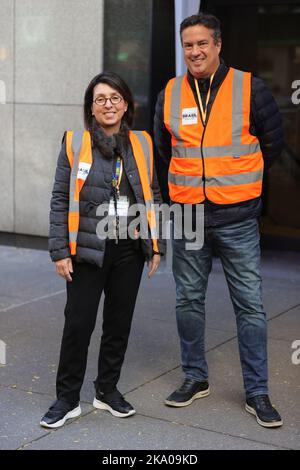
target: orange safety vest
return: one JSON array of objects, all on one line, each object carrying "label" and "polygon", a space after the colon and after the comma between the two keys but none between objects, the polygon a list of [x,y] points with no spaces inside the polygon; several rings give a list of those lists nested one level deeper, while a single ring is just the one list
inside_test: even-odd
[{"label": "orange safety vest", "polygon": [[261,195],[264,162],[258,139],[249,132],[250,121],[251,74],[231,68],[218,91],[212,106],[209,117],[204,128],[193,92],[188,82],[187,75],[175,78],[169,81],[165,89],[164,122],[166,127],[172,136],[172,157],[170,163],[168,176],[171,201],[190,204],[200,203],[206,198],[217,204],[227,204],[236,203],[256,198]]},{"label": "orange safety vest", "polygon": [[[78,230],[79,228],[79,200],[80,192],[88,175],[93,162],[92,148],[91,143],[91,137],[88,131],[79,132],[67,131],[66,136],[66,150],[71,169],[70,179],[68,223],[69,233],[69,244],[72,256],[76,254]],[[156,231],[156,224],[152,191],[151,186],[153,175],[153,147],[151,138],[147,132],[143,131],[130,131],[129,135],[141,182],[143,194],[146,206],[147,218],[151,236],[154,251],[159,252]]]}]

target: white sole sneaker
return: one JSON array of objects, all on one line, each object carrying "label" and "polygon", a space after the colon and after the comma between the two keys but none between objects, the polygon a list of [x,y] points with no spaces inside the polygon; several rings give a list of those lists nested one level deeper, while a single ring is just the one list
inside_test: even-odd
[{"label": "white sole sneaker", "polygon": [[63,426],[67,420],[73,418],[77,417],[81,415],[81,409],[80,404],[79,406],[75,408],[69,412],[60,420],[55,423],[51,424],[46,423],[45,421],[41,420],[40,425],[44,427],[54,429]]},{"label": "white sole sneaker", "polygon": [[257,414],[255,409],[250,406],[246,403],[245,408],[247,412],[255,416],[256,418],[257,423],[264,427],[270,428],[279,427],[283,425],[283,421],[281,420],[268,423],[268,422],[261,421]]},{"label": "white sole sneaker", "polygon": [[109,411],[112,415],[116,417],[123,418],[130,416],[136,413],[136,412],[134,409],[130,411],[127,413],[121,413],[115,410],[107,404],[98,400],[99,399],[94,398],[93,403],[94,408],[98,409],[105,410]]},{"label": "white sole sneaker", "polygon": [[169,401],[167,398],[164,403],[169,406],[178,407],[184,407],[189,405],[195,400],[201,398],[203,398],[210,395],[210,388],[206,389],[197,393],[189,400],[185,402],[181,402]]}]

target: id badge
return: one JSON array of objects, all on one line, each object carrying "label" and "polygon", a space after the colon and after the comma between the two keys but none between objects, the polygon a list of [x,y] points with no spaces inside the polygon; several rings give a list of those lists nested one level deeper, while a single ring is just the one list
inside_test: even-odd
[{"label": "id badge", "polygon": [[[129,202],[127,196],[120,196],[117,202],[117,213],[119,217],[123,216],[127,217],[129,208]],[[114,200],[112,197],[110,200],[108,216],[114,216],[116,215],[115,210],[115,205]]]},{"label": "id badge", "polygon": [[198,108],[184,108],[182,111],[182,125],[193,125],[198,123]]}]

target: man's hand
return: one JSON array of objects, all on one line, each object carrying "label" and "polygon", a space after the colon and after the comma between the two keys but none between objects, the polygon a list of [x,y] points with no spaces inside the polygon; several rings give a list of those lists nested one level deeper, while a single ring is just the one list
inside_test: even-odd
[{"label": "man's hand", "polygon": [[56,270],[57,274],[58,274],[66,280],[66,281],[71,282],[72,280],[70,273],[73,273],[73,267],[71,258],[66,258],[55,262]]},{"label": "man's hand", "polygon": [[159,266],[161,257],[157,254],[154,254],[154,255],[150,261],[148,263],[148,269],[149,267],[148,273],[148,277],[151,278],[155,273]]}]

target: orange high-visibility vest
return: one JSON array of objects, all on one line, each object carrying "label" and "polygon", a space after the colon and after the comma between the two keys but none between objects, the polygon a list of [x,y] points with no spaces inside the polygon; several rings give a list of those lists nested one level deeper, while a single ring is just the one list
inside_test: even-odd
[{"label": "orange high-visibility vest", "polygon": [[231,68],[218,91],[212,106],[209,117],[204,128],[193,92],[188,82],[187,75],[175,78],[169,81],[165,89],[164,122],[166,127],[172,135],[172,157],[170,163],[168,176],[171,201],[190,204],[200,203],[206,198],[217,204],[228,204],[241,202],[261,196],[264,162],[258,139],[249,132],[250,121],[251,74]]},{"label": "orange high-visibility vest", "polygon": [[[66,150],[71,169],[70,179],[69,202],[68,227],[69,231],[69,243],[71,255],[75,255],[77,246],[77,238],[79,226],[79,200],[80,192],[88,175],[93,162],[92,148],[91,143],[91,137],[88,131],[79,132],[67,131],[66,136]],[[130,131],[129,135],[140,178],[144,198],[146,207],[147,217],[149,227],[154,251],[159,252],[156,231],[156,223],[153,198],[151,186],[153,174],[153,148],[151,138],[147,132],[143,131]]]}]

